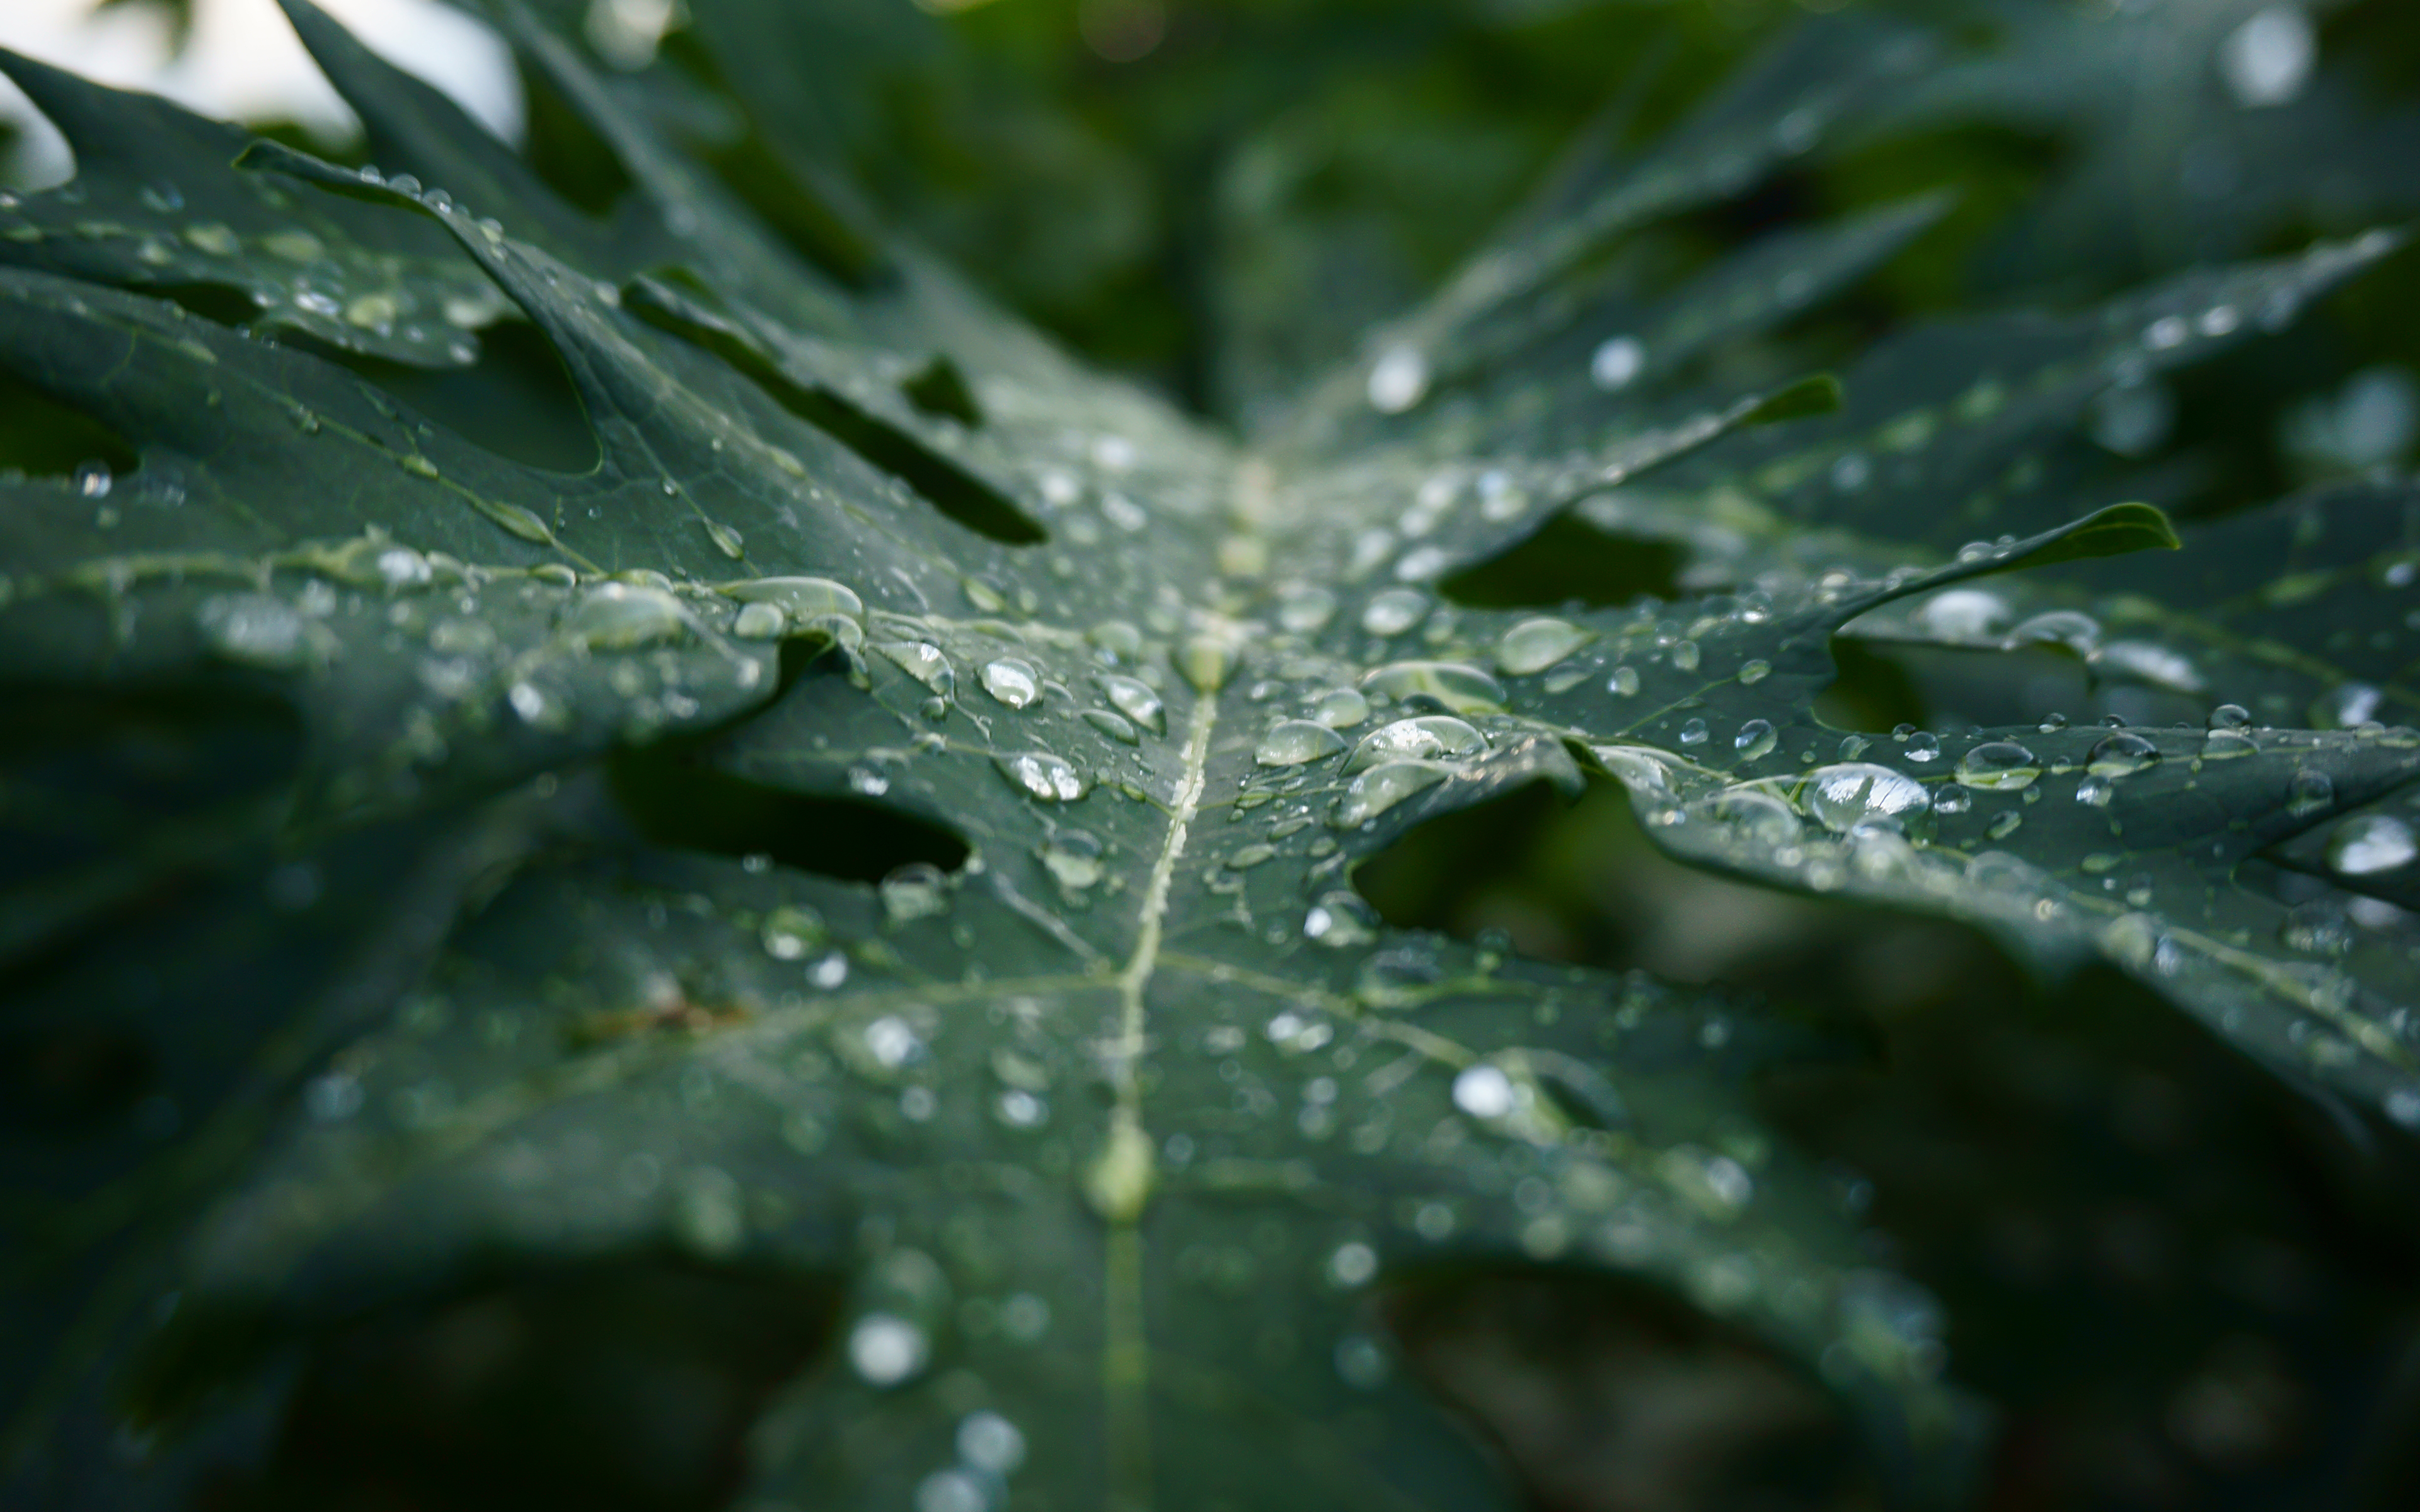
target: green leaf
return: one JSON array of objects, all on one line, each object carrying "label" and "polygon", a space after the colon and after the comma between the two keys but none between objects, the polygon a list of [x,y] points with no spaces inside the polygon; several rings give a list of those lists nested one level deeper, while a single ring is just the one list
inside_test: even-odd
[{"label": "green leaf", "polygon": [[[2264,583],[2195,579],[2166,515],[2144,502],[2085,510],[2047,455],[2096,395],[2247,337],[2390,251],[2385,236],[2180,279],[2086,316],[2000,316],[1904,335],[1834,381],[1758,344],[1932,223],[1931,200],[1783,234],[1655,293],[1600,259],[1630,234],[1745,191],[1922,58],[1863,31],[1811,32],[1566,213],[1528,223],[1246,443],[1074,363],[904,242],[865,249],[835,200],[769,226],[693,151],[515,9],[506,28],[633,186],[602,220],[297,0],[294,20],[390,162],[357,171],[7,59],[86,152],[79,185],[0,208],[0,371],[125,443],[134,470],[0,479],[0,671],[35,720],[6,750],[8,1025],[37,1047],[108,1051],[14,1124],[0,1447],[16,1482],[84,1505],[151,1496],[202,1462],[104,1460],[122,1422],[190,1445],[256,1432],[302,1357],[344,1330],[484,1283],[665,1256],[830,1302],[830,1357],[790,1381],[750,1435],[752,1505],[943,1505],[980,1472],[1067,1505],[1510,1507],[1521,1495],[1397,1358],[1383,1299],[1424,1276],[1544,1268],[1649,1288],[1821,1383],[1895,1505],[1955,1502],[1978,1444],[1929,1297],[1881,1267],[1820,1170],[1761,1122],[1749,1079],[1812,1053],[1754,1004],[1386,925],[1352,877],[1419,824],[1531,785],[1619,779],[1655,843],[1688,862],[1782,887],[1969,919],[2046,971],[2106,960],[2272,1066],[2420,1121],[2408,951],[2339,946],[2278,875],[2401,906],[2420,736],[2357,720],[1854,733],[1818,717],[1838,634],[1939,642],[2010,617],[1959,585],[2010,572],[2027,605],[2126,596],[2136,659],[2223,643],[2247,676],[2291,612],[2391,549],[2358,530]],[[1686,593],[1614,608],[1459,606],[1444,589],[1575,516],[1683,541]],[[2336,514],[2323,501],[2189,532],[2188,546]],[[545,344],[548,379],[493,377],[504,326]],[[375,279],[393,318],[318,310],[329,280]],[[262,314],[237,326],[188,310],[194,283],[240,293]],[[761,128],[792,152],[816,133],[799,103]],[[969,1448],[968,1423],[1013,1427],[1017,1453]],[[774,56],[739,84],[764,109]]]}]

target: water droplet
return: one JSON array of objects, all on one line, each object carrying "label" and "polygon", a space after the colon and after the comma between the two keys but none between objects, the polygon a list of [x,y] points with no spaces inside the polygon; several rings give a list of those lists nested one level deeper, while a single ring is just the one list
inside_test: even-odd
[{"label": "water droplet", "polygon": [[883,878],[876,888],[887,917],[895,924],[945,914],[951,905],[948,877],[931,863],[911,862],[895,869]]},{"label": "water droplet", "polygon": [[1704,744],[1709,738],[1709,728],[1706,720],[1701,717],[1691,717],[1683,723],[1678,733],[1679,743],[1684,746],[1695,746]]},{"label": "water droplet", "polygon": [[1418,794],[1444,780],[1450,774],[1447,767],[1424,762],[1396,761],[1373,767],[1356,777],[1334,806],[1329,822],[1338,828],[1351,828],[1373,820]]},{"label": "water droplet", "polygon": [[1765,719],[1758,718],[1745,722],[1734,738],[1734,747],[1743,761],[1752,761],[1760,759],[1770,753],[1777,743],[1777,735],[1773,725]]},{"label": "water droplet", "polygon": [[1998,637],[2009,625],[2012,616],[2009,605],[1995,594],[1970,588],[1955,588],[1935,595],[1917,609],[1914,617],[1917,625],[1937,638],[1952,641],[1983,640]]},{"label": "water droplet", "polygon": [[1324,1269],[1330,1285],[1344,1288],[1358,1288],[1375,1277],[1378,1268],[1378,1259],[1375,1252],[1370,1245],[1357,1242],[1349,1242],[1339,1246],[1329,1256]]},{"label": "water droplet", "polygon": [[992,1490],[979,1476],[963,1469],[953,1467],[933,1472],[920,1480],[913,1494],[912,1512],[992,1512],[994,1502]]},{"label": "water droplet", "polygon": [[1772,671],[1771,664],[1763,659],[1751,659],[1743,663],[1737,674],[1737,679],[1742,686],[1755,686],[1766,678]]},{"label": "water droplet", "polygon": [[768,577],[723,584],[717,590],[724,595],[744,604],[769,604],[800,624],[836,615],[861,624],[865,615],[864,604],[856,593],[841,583],[820,577]]},{"label": "water droplet", "polygon": [[1416,625],[1427,611],[1429,601],[1426,595],[1415,590],[1400,588],[1382,592],[1373,596],[1365,607],[1360,622],[1363,629],[1372,635],[1391,636],[1402,634]]},{"label": "water droplet", "polygon": [[2063,644],[2080,655],[2089,656],[2097,646],[2102,634],[2102,626],[2091,617],[2077,611],[2060,609],[2036,614],[2018,624],[2009,633],[2003,644],[2012,647],[2032,643]]},{"label": "water droplet", "polygon": [[1796,842],[1801,837],[1803,825],[1797,812],[1772,793],[1752,787],[1729,788],[1694,806],[1691,811],[1762,846],[1776,847]]},{"label": "water droplet", "polygon": [[1032,665],[1018,658],[1001,658],[985,664],[979,672],[980,684],[992,698],[1013,709],[1023,709],[1036,702],[1041,697],[1039,675]]},{"label": "water droplet", "polygon": [[946,656],[936,646],[923,641],[876,642],[872,648],[936,694],[946,699],[954,694],[954,671]]},{"label": "water droplet", "polygon": [[2040,777],[2040,769],[2033,752],[2012,742],[1993,741],[1974,747],[1960,761],[1955,771],[1959,781],[1967,788],[1987,791],[2015,791],[2027,787]]},{"label": "water droplet", "polygon": [[1119,743],[1128,746],[1140,746],[1140,734],[1134,725],[1123,716],[1109,710],[1095,708],[1081,711],[1082,718],[1095,730]]},{"label": "water droplet", "polygon": [[1254,752],[1257,764],[1272,767],[1299,765],[1334,754],[1345,748],[1342,737],[1325,725],[1309,720],[1290,719],[1279,722],[1264,734]]},{"label": "water droplet", "polygon": [[569,640],[591,650],[628,650],[675,639],[685,633],[689,625],[688,611],[675,595],[661,589],[611,581],[589,591],[563,619],[563,631]]},{"label": "water droplet", "polygon": [[744,556],[744,539],[737,529],[719,521],[707,520],[703,523],[715,547],[729,559],[737,560]]},{"label": "water droplet", "polygon": [[1023,1433],[1011,1422],[995,1412],[978,1411],[962,1419],[955,1435],[955,1445],[960,1458],[970,1465],[997,1476],[1006,1477],[1015,1473],[1024,1463],[1028,1450]]},{"label": "water droplet", "polygon": [[73,476],[73,484],[78,494],[86,499],[97,500],[106,497],[113,488],[113,475],[106,464],[97,461],[86,461],[76,468]]},{"label": "water droplet", "polygon": [[1376,938],[1380,921],[1373,908],[1357,893],[1340,890],[1325,893],[1306,914],[1302,932],[1307,939],[1329,949],[1348,949],[1371,943]]},{"label": "water droplet", "polygon": [[1636,670],[1627,666],[1619,666],[1614,671],[1607,681],[1607,690],[1617,696],[1631,697],[1637,694],[1642,685],[1639,675]]},{"label": "water droplet", "polygon": [[1500,1119],[1509,1117],[1517,1106],[1519,1090],[1505,1071],[1494,1064],[1482,1062],[1466,1068],[1455,1076],[1451,1090],[1452,1101],[1459,1109],[1469,1116],[1485,1120]]},{"label": "water droplet", "polygon": [[2118,732],[2102,738],[2091,748],[2086,759],[2087,770],[2095,775],[2107,778],[2124,777],[2141,771],[2162,759],[2160,749],[2148,738],[2126,732]]},{"label": "water droplet", "polygon": [[1119,674],[1101,674],[1096,677],[1097,685],[1114,707],[1127,718],[1156,734],[1164,734],[1166,726],[1164,705],[1160,695],[1148,685],[1135,678]]},{"label": "water droplet", "polygon": [[1090,786],[1070,764],[1048,751],[995,757],[995,765],[1013,785],[1037,800],[1048,802],[1073,802],[1084,796]]},{"label": "water droplet", "polygon": [[2022,825],[2022,817],[2020,813],[2012,810],[1999,813],[1992,819],[1986,826],[1986,836],[1994,841],[2004,840]]},{"label": "water droplet", "polygon": [[2319,39],[2307,12],[2300,5],[2283,4],[2262,8],[2227,34],[2219,44],[2217,60],[2220,73],[2240,106],[2250,109],[2278,106],[2291,101],[2303,92],[2314,69]]},{"label": "water droplet", "polygon": [[1508,675],[1520,676],[1537,673],[1597,639],[1597,633],[1559,619],[1541,617],[1521,621],[1505,631],[1498,643],[1496,659],[1499,671]]},{"label": "water droplet", "polygon": [[1280,592],[1276,616],[1283,628],[1296,635],[1311,635],[1325,627],[1333,617],[1339,605],[1333,592],[1314,585],[1293,584]]},{"label": "water droplet", "polygon": [[1701,650],[1697,640],[1684,639],[1674,644],[1670,653],[1672,664],[1677,670],[1686,672],[1692,672],[1698,670],[1701,661]]},{"label": "water droplet", "polygon": [[291,604],[265,594],[217,595],[204,601],[195,611],[195,623],[204,642],[213,654],[225,660],[275,671],[296,671],[312,659],[309,631],[303,617]]},{"label": "water droplet", "polygon": [[876,1312],[861,1318],[851,1330],[846,1349],[852,1368],[866,1383],[878,1387],[896,1386],[916,1377],[924,1367],[930,1358],[930,1341],[924,1331],[910,1321],[890,1314]]},{"label": "water droplet", "polygon": [[741,639],[762,640],[780,639],[787,625],[783,609],[769,603],[753,603],[743,606],[733,623],[733,634]]},{"label": "water droplet", "polygon": [[1931,802],[1924,783],[1907,775],[1875,764],[1845,763],[1823,766],[1809,776],[1804,797],[1814,816],[1830,830],[1843,834],[1862,822],[1874,819],[1910,820],[1927,811]]},{"label": "water droplet", "polygon": [[[1391,761],[1460,760],[1487,749],[1486,737],[1466,721],[1448,716],[1424,716],[1392,721],[1364,736],[1357,745],[1343,770],[1355,773]],[[1341,745],[1341,739],[1314,725]]]},{"label": "water droplet", "polygon": [[2094,807],[2106,807],[2114,797],[2115,786],[2110,777],[2096,775],[2086,777],[2078,785],[2075,796],[2076,802]]},{"label": "water droplet", "polygon": [[2332,780],[2326,773],[2305,769],[2295,772],[2289,782],[2288,794],[2288,812],[2294,817],[2304,818],[2325,811],[2334,807],[2335,798]]},{"label": "water droplet", "polygon": [[1040,854],[1044,865],[1062,887],[1080,892],[1097,885],[1105,875],[1105,847],[1097,837],[1078,829],[1063,829],[1053,834],[1045,843]]},{"label": "water droplet", "polygon": [[2240,730],[2249,727],[2251,715],[2242,706],[2231,703],[2223,703],[2214,707],[2208,716],[2207,725],[2210,730]]},{"label": "water droplet", "polygon": [[1646,352],[1643,345],[1630,335],[1621,335],[1604,341],[1592,352],[1590,369],[1591,380],[1601,389],[1611,392],[1625,388],[1637,378],[1645,365]]},{"label": "water droplet", "polygon": [[1234,670],[1236,647],[1233,639],[1226,633],[1211,632],[1190,636],[1177,649],[1173,658],[1178,671],[1198,692],[1212,693],[1221,688]]},{"label": "water droplet", "polygon": [[1490,674],[1464,664],[1436,661],[1403,661],[1381,666],[1361,677],[1361,690],[1406,704],[1421,699],[1456,715],[1500,712],[1506,705],[1503,687]]},{"label": "water droplet", "polygon": [[2315,720],[2321,728],[2352,729],[2375,719],[2383,699],[2382,689],[2366,683],[2349,682],[2332,689],[2319,700],[2315,707]]},{"label": "water droplet", "polygon": [[811,909],[783,905],[771,910],[765,918],[760,927],[760,939],[768,954],[778,960],[789,961],[798,960],[821,944],[826,937],[824,920]]},{"label": "water droplet", "polygon": [[1350,688],[1337,688],[1322,694],[1313,705],[1311,717],[1319,723],[1337,730],[1350,729],[1367,720],[1371,714],[1369,701],[1359,691]]},{"label": "water droplet", "polygon": [[1384,414],[1398,414],[1412,409],[1425,396],[1431,378],[1427,359],[1415,347],[1399,344],[1384,349],[1373,364],[1367,379],[1367,396],[1372,408]]},{"label": "water droplet", "polygon": [[2351,816],[2335,826],[2325,844],[2327,865],[2346,876],[2370,876],[2398,870],[2420,856],[2420,845],[2411,825],[2400,818],[2379,813]]},{"label": "water droplet", "polygon": [[2237,731],[2228,729],[2214,729],[2205,736],[2199,754],[2201,761],[2210,762],[2238,759],[2257,753],[2257,746],[2252,738]]}]

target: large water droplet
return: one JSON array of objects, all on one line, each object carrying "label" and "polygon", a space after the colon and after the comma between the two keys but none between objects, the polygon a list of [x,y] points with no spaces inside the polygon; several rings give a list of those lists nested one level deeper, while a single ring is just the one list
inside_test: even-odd
[{"label": "large water droplet", "polygon": [[1350,828],[1371,821],[1416,795],[1444,780],[1450,774],[1448,767],[1424,762],[1398,761],[1373,767],[1354,779],[1331,811],[1330,823],[1338,828]]},{"label": "large water droplet", "polygon": [[2086,757],[2087,770],[2094,775],[2108,778],[2123,777],[2141,771],[2161,760],[2160,749],[2149,739],[2126,732],[2118,732],[2102,738],[2092,747]]},{"label": "large water droplet", "polygon": [[2347,876],[2372,876],[2403,868],[2420,856],[2420,842],[2408,822],[2391,815],[2366,814],[2350,817],[2335,827],[2325,845],[2326,861],[2335,872]]},{"label": "large water droplet", "polygon": [[1255,762],[1264,766],[1280,767],[1303,764],[1342,751],[1345,744],[1342,736],[1324,724],[1303,719],[1287,719],[1276,724],[1264,736],[1255,750]]},{"label": "large water droplet", "polygon": [[1036,702],[1041,697],[1039,675],[1032,665],[1018,658],[997,658],[980,669],[979,679],[984,688],[992,698],[1013,709],[1023,709]]},{"label": "large water droplet", "polygon": [[1165,705],[1159,694],[1148,685],[1136,678],[1118,674],[1100,674],[1095,681],[1114,707],[1127,718],[1157,734],[1165,733]]},{"label": "large water droplet", "polygon": [[591,650],[625,650],[679,638],[690,625],[687,610],[674,594],[659,589],[626,583],[607,583],[588,592],[566,617],[562,625],[566,637]]},{"label": "large water droplet", "polygon": [[1863,822],[1879,819],[1908,820],[1926,812],[1931,802],[1925,785],[1911,776],[1870,763],[1843,763],[1822,767],[1811,774],[1803,796],[1816,818],[1829,829],[1842,834]]},{"label": "large water droplet", "polygon": [[1734,738],[1734,746],[1742,761],[1757,761],[1770,753],[1777,743],[1777,733],[1769,721],[1760,718],[1745,722]]},{"label": "large water droplet", "polygon": [[1367,720],[1371,714],[1370,702],[1361,692],[1351,688],[1337,688],[1322,694],[1313,705],[1311,717],[1319,723],[1337,730],[1350,729]]},{"label": "large water droplet", "polygon": [[2035,755],[2015,742],[1994,741],[1974,747],[1960,761],[1955,771],[1959,781],[1968,788],[1990,791],[2015,791],[2028,786],[2041,775]]},{"label": "large water droplet", "polygon": [[1521,676],[1539,672],[1597,639],[1597,633],[1559,619],[1542,617],[1522,621],[1505,631],[1498,643],[1497,657],[1498,670],[1509,675]]},{"label": "large water droplet", "polygon": [[864,605],[856,592],[833,580],[816,577],[770,577],[721,584],[718,592],[743,604],[769,604],[797,623],[804,624],[827,616],[839,616],[862,624],[865,614]]},{"label": "large water droplet", "polygon": [[1083,797],[1090,786],[1070,763],[1047,751],[995,757],[996,766],[1015,786],[1033,798],[1047,802],[1072,802]]},{"label": "large water droplet", "polygon": [[2008,626],[2012,616],[2009,606],[1999,595],[1978,589],[1957,588],[1936,594],[1916,611],[1915,622],[1932,635],[1950,641],[1982,640],[1999,636]]},{"label": "large water droplet", "polygon": [[1437,661],[1404,661],[1387,664],[1364,675],[1359,684],[1364,693],[1385,697],[1404,704],[1420,699],[1457,715],[1500,712],[1504,708],[1506,696],[1502,687],[1491,674],[1465,664]]},{"label": "large water droplet", "polygon": [[948,698],[954,694],[954,671],[947,657],[938,647],[923,641],[876,642],[872,648],[939,697]]},{"label": "large water droplet", "polygon": [[1391,761],[1459,760],[1486,750],[1485,736],[1466,721],[1448,716],[1424,716],[1392,721],[1363,737],[1357,745],[1344,769],[1354,773]]}]

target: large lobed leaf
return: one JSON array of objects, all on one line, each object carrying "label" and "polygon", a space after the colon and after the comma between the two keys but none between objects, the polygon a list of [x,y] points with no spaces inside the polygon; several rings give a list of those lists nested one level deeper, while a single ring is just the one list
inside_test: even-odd
[{"label": "large lobed leaf", "polygon": [[[2146,504],[2080,512],[2041,457],[2092,399],[2266,327],[2393,247],[2385,237],[2176,281],[2089,316],[1914,333],[1854,372],[1837,415],[1824,381],[1749,395],[1691,384],[1691,357],[1777,323],[1887,255],[1933,213],[1926,204],[1777,238],[1664,295],[1596,265],[1620,236],[1751,185],[1853,115],[1869,76],[1771,66],[1603,195],[1517,233],[1247,447],[1071,364],[907,246],[879,246],[796,179],[778,232],[516,11],[504,24],[634,184],[608,225],[583,216],[465,119],[292,0],[297,27],[363,115],[385,171],[343,169],[8,59],[83,154],[76,184],[0,208],[0,368],[129,443],[139,467],[1,483],[0,669],[42,721],[9,746],[8,1033],[150,1075],[129,1109],[97,1072],[11,1125],[6,1450],[28,1498],[134,1504],[178,1478],[179,1433],[255,1431],[297,1347],[343,1322],[496,1275],[664,1251],[844,1295],[832,1368],[797,1381],[753,1438],[756,1505],[976,1504],[1002,1476],[1019,1501],[1135,1506],[1500,1505],[1513,1493],[1394,1361],[1374,1288],[1437,1269],[1550,1265],[1650,1284],[1792,1361],[1847,1404],[1896,1501],[1951,1499],[1973,1439],[1923,1294],[1873,1267],[1823,1180],[1758,1126],[1741,1084],[1793,1040],[1736,1003],[1383,926],[1351,872],[1420,822],[1530,784],[1614,777],[1672,855],[1766,882],[1970,918],[2049,968],[2108,959],[2277,1068],[2419,1122],[2405,939],[2419,737],[2396,725],[2411,549],[2398,485],[2304,501],[2180,537]],[[1879,641],[2063,645],[2100,671],[2227,708],[2187,725],[1844,733],[1815,717],[1842,631]],[[1462,609],[1439,589],[1567,514],[1681,543],[1696,598],[1612,609]],[[520,389],[514,417],[424,414],[401,371],[465,366],[534,330],[571,390]],[[2376,632],[2313,633],[2297,608],[2358,584]],[[1850,48],[1879,78],[1916,66],[1915,46]],[[110,1440],[126,1415],[169,1433],[145,1458]]]}]

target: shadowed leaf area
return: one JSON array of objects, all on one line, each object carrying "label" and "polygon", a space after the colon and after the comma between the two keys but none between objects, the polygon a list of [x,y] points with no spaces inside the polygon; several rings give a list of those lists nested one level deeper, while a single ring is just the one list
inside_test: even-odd
[{"label": "shadowed leaf area", "polygon": [[506,142],[302,0],[281,3],[359,134],[219,122],[11,54],[0,66],[70,145],[72,176],[0,196],[0,1502],[33,1512],[555,1507],[767,1512],[1906,1512],[2408,1506],[2420,1502],[2420,1230],[2410,1215],[2420,1114],[2420,335],[2402,227],[2420,208],[2420,20],[2385,0],[1844,7],[1102,0],[874,7],[495,0],[528,125]]}]

